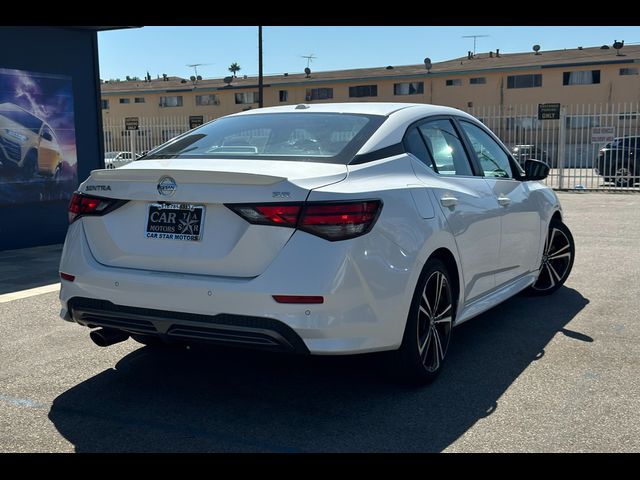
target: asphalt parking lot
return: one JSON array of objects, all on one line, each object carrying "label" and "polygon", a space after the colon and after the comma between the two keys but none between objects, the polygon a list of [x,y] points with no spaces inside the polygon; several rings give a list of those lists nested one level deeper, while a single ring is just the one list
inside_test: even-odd
[{"label": "asphalt parking lot", "polygon": [[382,374],[379,356],[303,358],[261,353],[193,348],[159,352],[130,340],[104,349],[89,340],[88,329],[59,320],[57,292],[10,300],[8,272],[17,277],[16,290],[51,283],[59,247],[45,247],[35,277],[23,278],[19,268],[10,269],[11,252],[0,255],[0,271],[4,276],[0,300],[0,452],[441,452],[640,452],[640,318],[638,314],[640,265],[640,194],[560,193],[566,221],[575,236],[577,249],[573,273],[564,287],[546,299],[518,296],[454,330],[448,364],[436,382],[426,388],[412,389],[398,385]]}]

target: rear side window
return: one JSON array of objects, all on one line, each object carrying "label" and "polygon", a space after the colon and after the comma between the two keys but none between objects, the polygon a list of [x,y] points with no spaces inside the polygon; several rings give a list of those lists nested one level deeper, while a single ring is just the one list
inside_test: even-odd
[{"label": "rear side window", "polygon": [[287,112],[244,115],[224,117],[204,125],[174,139],[150,152],[144,159],[173,158],[210,158],[302,161],[347,164],[387,117],[377,115],[326,113],[307,113]]},{"label": "rear side window", "polygon": [[414,127],[409,130],[405,136],[404,143],[406,151],[412,154],[428,167],[434,169],[431,157],[428,151],[425,143],[421,135],[418,131],[417,127]]},{"label": "rear side window", "polygon": [[473,176],[470,164],[462,143],[451,121],[447,120],[434,120],[421,125],[417,128],[424,138],[427,147],[434,161],[437,172],[442,175]]}]

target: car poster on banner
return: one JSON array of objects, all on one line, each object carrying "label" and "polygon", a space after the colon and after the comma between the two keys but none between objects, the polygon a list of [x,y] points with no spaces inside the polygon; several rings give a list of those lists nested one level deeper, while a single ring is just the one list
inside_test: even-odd
[{"label": "car poster on banner", "polygon": [[77,185],[77,160],[72,85],[71,77],[58,75],[0,68],[0,207],[13,204],[69,199]]}]

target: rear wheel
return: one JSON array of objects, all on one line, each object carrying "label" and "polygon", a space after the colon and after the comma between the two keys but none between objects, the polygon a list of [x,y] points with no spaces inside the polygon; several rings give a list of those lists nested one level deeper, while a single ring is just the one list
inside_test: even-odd
[{"label": "rear wheel", "polygon": [[443,262],[437,259],[428,261],[418,283],[411,306],[401,347],[396,353],[396,361],[394,366],[399,375],[413,383],[426,384],[434,380],[442,369],[449,346],[455,314],[455,296],[450,275],[447,268]]},{"label": "rear wheel", "polygon": [[559,289],[564,283],[570,274],[574,260],[575,252],[575,244],[571,233],[568,227],[561,221],[556,219],[552,219],[549,226],[547,237],[545,241],[542,260],[539,271],[539,276],[535,283],[527,289],[526,293],[534,295],[548,295]]},{"label": "rear wheel", "polygon": [[618,187],[629,187],[633,186],[634,180],[633,182],[633,177],[632,173],[629,168],[621,167],[616,170],[615,177],[615,185]]}]

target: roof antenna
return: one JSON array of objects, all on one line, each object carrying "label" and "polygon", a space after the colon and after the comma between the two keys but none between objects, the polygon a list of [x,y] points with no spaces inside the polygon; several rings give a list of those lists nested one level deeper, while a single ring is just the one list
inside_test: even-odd
[{"label": "roof antenna", "polygon": [[192,83],[197,83],[198,80],[201,80],[202,77],[198,76],[197,68],[198,66],[213,65],[212,63],[200,63],[196,64],[190,64],[186,65],[187,67],[194,68],[194,76],[196,77],[196,81],[192,80],[194,82]]},{"label": "roof antenna", "polygon": [[302,58],[306,58],[307,60],[307,67],[305,68],[309,68],[310,67],[310,63],[314,60],[312,59],[318,58],[312,53],[309,55],[304,55],[300,57]]},{"label": "roof antenna", "polygon": [[473,52],[473,53],[474,58],[476,54],[476,39],[479,38],[485,37],[489,37],[489,35],[466,35],[468,36],[463,36],[460,38],[473,38],[474,43]]}]

